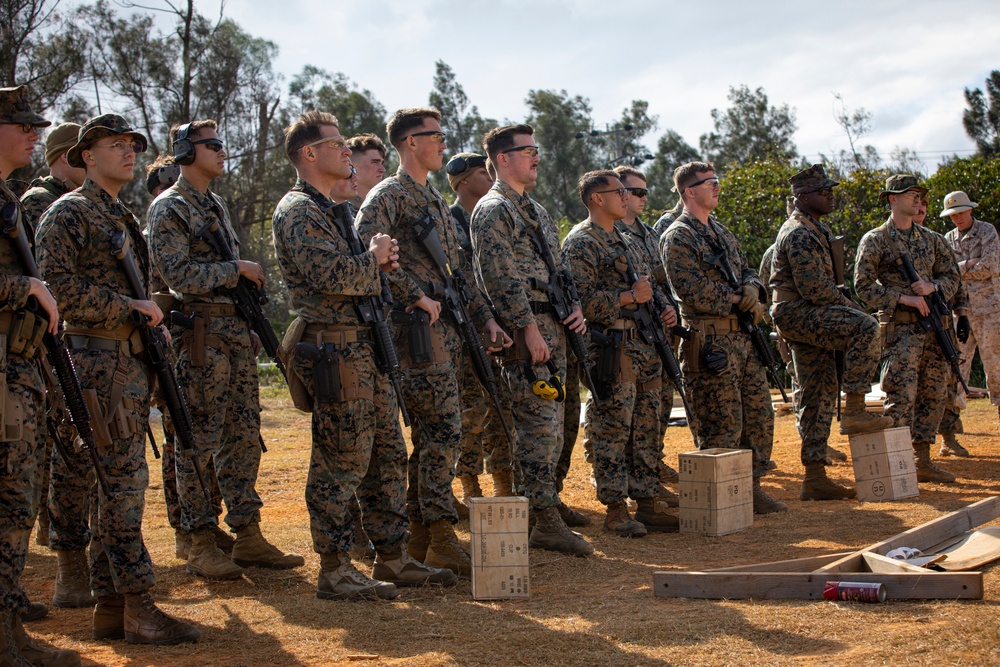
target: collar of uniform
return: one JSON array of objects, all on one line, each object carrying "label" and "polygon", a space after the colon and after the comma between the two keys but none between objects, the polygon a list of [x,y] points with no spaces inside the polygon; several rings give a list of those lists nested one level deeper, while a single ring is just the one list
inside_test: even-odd
[{"label": "collar of uniform", "polygon": [[61,195],[76,189],[67,184],[69,182],[57,178],[50,174],[43,177],[35,178],[29,185],[30,188],[41,187],[55,194]]},{"label": "collar of uniform", "polygon": [[130,217],[131,213],[119,199],[113,197],[106,191],[88,177],[80,189],[98,200],[101,204],[105,206],[109,215],[115,218]]},{"label": "collar of uniform", "polygon": [[304,193],[317,202],[323,202],[325,207],[333,206],[333,201],[326,195],[322,193],[315,187],[299,177],[291,190]]},{"label": "collar of uniform", "polygon": [[433,187],[428,179],[427,184],[423,185],[417,183],[403,168],[401,164],[397,169],[396,175],[398,179],[410,182],[417,190],[419,192],[424,195],[428,202],[429,202],[439,196],[437,192]]},{"label": "collar of uniform", "polygon": [[640,218],[636,217],[632,225],[625,223],[623,219],[616,221],[616,226],[619,222],[621,229],[624,233],[633,234],[642,238],[645,239],[650,230]]},{"label": "collar of uniform", "polygon": [[194,200],[203,210],[211,210],[214,203],[213,195],[210,189],[205,193],[201,193],[188,181],[181,174],[175,186]]}]

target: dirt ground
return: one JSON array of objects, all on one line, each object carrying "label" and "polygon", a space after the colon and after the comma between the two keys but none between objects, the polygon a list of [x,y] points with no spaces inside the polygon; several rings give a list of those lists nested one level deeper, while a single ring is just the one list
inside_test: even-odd
[{"label": "dirt ground", "polygon": [[[161,648],[90,640],[90,610],[51,610],[47,618],[28,627],[36,637],[80,651],[88,665],[239,666],[278,665],[743,665],[1000,665],[999,583],[995,568],[986,567],[984,601],[890,601],[882,605],[803,601],[712,601],[656,598],[651,591],[654,570],[720,567],[802,557],[861,547],[1000,492],[1000,447],[995,409],[984,400],[972,401],[964,417],[966,434],[960,438],[975,458],[945,462],[961,479],[955,485],[922,485],[916,501],[866,505],[855,501],[801,503],[797,498],[802,472],[792,416],[777,417],[774,455],[779,468],[763,482],[767,491],[790,504],[789,513],[756,518],[752,530],[717,538],[663,534],[629,541],[602,532],[603,509],[594,497],[579,443],[563,500],[590,515],[594,525],[581,530],[597,548],[594,557],[579,559],[538,550],[530,554],[533,592],[530,600],[479,602],[471,600],[469,581],[448,589],[408,589],[393,603],[319,601],[314,595],[318,557],[311,549],[303,492],[309,452],[309,420],[279,396],[265,399],[264,434],[270,451],[263,456],[260,484],[265,534],[280,547],[306,555],[307,566],[291,571],[252,570],[236,582],[208,582],[189,575],[174,554],[173,534],[166,522],[158,463],[150,457],[151,479],[144,534],[156,568],[155,596],[165,610],[197,623],[203,634],[198,644]],[[33,600],[51,599],[56,560],[52,552],[33,544],[23,580]],[[670,428],[667,437],[669,460],[693,448],[687,428]],[[853,478],[849,463],[831,468],[831,475],[847,483]],[[834,436],[831,444],[848,451],[846,437]],[[468,522],[461,522],[460,536],[468,540]]]}]

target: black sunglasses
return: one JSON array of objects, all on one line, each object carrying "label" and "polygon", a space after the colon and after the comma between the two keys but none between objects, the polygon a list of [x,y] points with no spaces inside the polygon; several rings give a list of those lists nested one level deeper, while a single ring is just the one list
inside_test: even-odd
[{"label": "black sunglasses", "polygon": [[481,167],[485,168],[486,162],[486,157],[479,155],[468,158],[461,156],[453,157],[447,164],[445,168],[446,174],[453,176],[462,174],[469,170]]},{"label": "black sunglasses", "polygon": [[224,149],[224,145],[221,140],[214,138],[207,138],[205,139],[196,140],[191,143],[198,145],[205,145],[209,149],[217,153]]},{"label": "black sunglasses", "polygon": [[648,188],[634,187],[625,189],[632,195],[638,198],[646,197],[648,194]]}]

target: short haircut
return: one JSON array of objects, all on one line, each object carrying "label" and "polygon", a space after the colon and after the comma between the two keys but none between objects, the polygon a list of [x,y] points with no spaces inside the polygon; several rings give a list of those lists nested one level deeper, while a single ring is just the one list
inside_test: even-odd
[{"label": "short haircut", "polygon": [[299,118],[284,130],[286,154],[293,165],[298,165],[301,157],[300,152],[305,145],[323,138],[319,128],[323,126],[334,126],[339,128],[339,120],[332,114],[316,110],[309,110],[301,114]]},{"label": "short haircut", "polygon": [[440,122],[442,117],[439,110],[429,107],[420,107],[416,108],[406,108],[395,111],[386,125],[386,129],[390,144],[398,150],[404,140],[412,130],[423,126],[425,119],[431,118]]},{"label": "short haircut", "polygon": [[[202,129],[208,128],[214,130],[218,130],[218,125],[216,121],[212,119],[204,119],[190,122],[187,137],[189,139],[194,139],[198,137]],[[180,128],[186,124],[182,123],[171,126],[170,133],[171,146],[176,141]]]},{"label": "short haircut", "polygon": [[629,176],[640,178],[644,182],[648,181],[646,177],[640,170],[632,166],[626,165],[620,165],[615,167],[613,171],[620,180],[624,183],[625,178]]},{"label": "short haircut", "polygon": [[497,156],[503,151],[513,147],[514,145],[514,137],[518,135],[527,135],[532,136],[534,132],[534,128],[528,124],[516,124],[491,129],[485,135],[483,139],[482,145],[491,161],[495,164]]},{"label": "short haircut", "polygon": [[363,153],[372,150],[378,151],[384,160],[387,155],[387,148],[381,139],[376,134],[362,134],[350,138],[347,142],[347,147],[355,154]]},{"label": "short haircut", "polygon": [[580,179],[578,185],[581,199],[584,205],[589,208],[591,194],[601,188],[607,187],[610,183],[611,179],[618,179],[619,177],[615,171],[609,170],[599,170],[585,173]]},{"label": "short haircut", "polygon": [[710,171],[714,173],[715,169],[713,164],[709,162],[694,161],[680,165],[675,170],[673,176],[675,188],[679,195],[683,195],[683,191],[698,179],[696,174]]}]

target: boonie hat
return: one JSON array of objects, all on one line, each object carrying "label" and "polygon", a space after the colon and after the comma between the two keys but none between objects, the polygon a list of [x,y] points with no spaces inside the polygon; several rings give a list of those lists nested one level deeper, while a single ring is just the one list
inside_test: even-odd
[{"label": "boonie hat", "polygon": [[928,192],[928,188],[919,185],[919,181],[916,176],[909,174],[895,174],[886,179],[885,189],[879,193],[879,201],[885,199],[892,194],[901,194],[907,191],[915,190],[924,195]]},{"label": "boonie hat", "polygon": [[142,143],[142,151],[146,150],[148,143],[145,136],[131,128],[128,123],[122,116],[115,114],[104,114],[90,119],[81,127],[76,144],[67,151],[67,161],[72,167],[83,168],[82,151],[88,148],[103,137],[119,135],[132,135]]}]

